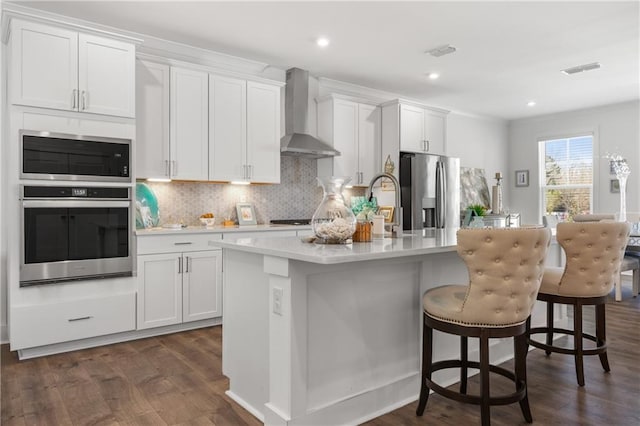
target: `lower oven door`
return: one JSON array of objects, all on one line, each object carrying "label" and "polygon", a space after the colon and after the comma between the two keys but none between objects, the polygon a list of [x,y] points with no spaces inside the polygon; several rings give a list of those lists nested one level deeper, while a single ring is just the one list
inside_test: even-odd
[{"label": "lower oven door", "polygon": [[22,205],[22,236],[20,282],[21,286],[41,284],[67,280],[124,275],[131,275],[132,269],[131,244],[131,201],[89,200],[85,201],[51,200],[23,200]]}]

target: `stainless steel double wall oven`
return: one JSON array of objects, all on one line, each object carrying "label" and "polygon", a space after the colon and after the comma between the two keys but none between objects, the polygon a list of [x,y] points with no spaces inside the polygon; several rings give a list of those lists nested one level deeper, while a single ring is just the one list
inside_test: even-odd
[{"label": "stainless steel double wall oven", "polygon": [[[44,132],[21,131],[21,160],[20,177],[23,181],[20,187],[21,213],[21,243],[20,286],[47,284],[61,281],[131,275],[133,268],[131,249],[132,241],[132,197],[130,185],[113,186],[113,183],[131,184],[130,167],[131,140],[81,136]],[[109,186],[99,186],[99,182],[110,182]],[[24,183],[32,179],[46,182]]]}]

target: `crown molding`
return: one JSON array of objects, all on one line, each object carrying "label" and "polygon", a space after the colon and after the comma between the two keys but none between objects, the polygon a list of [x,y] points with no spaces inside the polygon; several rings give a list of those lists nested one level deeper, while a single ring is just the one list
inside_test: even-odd
[{"label": "crown molding", "polygon": [[19,19],[23,19],[34,22],[53,25],[72,30],[103,36],[138,45],[144,40],[138,35],[128,34],[115,28],[102,25],[66,16],[31,8],[14,3],[4,2],[2,5],[2,30],[3,42],[7,43],[10,32],[10,21],[15,18]]}]

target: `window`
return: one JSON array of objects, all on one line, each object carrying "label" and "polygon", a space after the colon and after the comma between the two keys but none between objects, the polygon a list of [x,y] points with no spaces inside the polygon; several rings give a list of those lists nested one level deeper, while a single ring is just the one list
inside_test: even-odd
[{"label": "window", "polygon": [[590,213],[592,209],[593,179],[593,135],[584,135],[560,139],[547,140],[539,142],[540,156],[540,176],[544,176],[541,187],[542,197],[543,215],[555,215],[561,220],[570,219],[577,214]]}]

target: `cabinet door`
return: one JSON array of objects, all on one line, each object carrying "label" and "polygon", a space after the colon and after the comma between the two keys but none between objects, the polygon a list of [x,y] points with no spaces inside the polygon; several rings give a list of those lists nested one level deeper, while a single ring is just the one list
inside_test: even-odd
[{"label": "cabinet door", "polygon": [[404,151],[418,151],[423,152],[425,148],[424,139],[424,109],[418,107],[407,105],[401,105],[400,116],[400,149]]},{"label": "cabinet door", "polygon": [[255,182],[280,183],[280,87],[254,82],[247,82],[247,164],[249,168],[250,180]]},{"label": "cabinet door", "polygon": [[170,67],[166,65],[137,60],[136,107],[136,178],[169,178],[169,105]]},{"label": "cabinet door", "polygon": [[182,275],[180,267],[183,263],[181,253],[162,254],[138,256],[137,265],[137,283],[138,287],[137,308],[137,329],[143,329],[182,323]]},{"label": "cabinet door", "polygon": [[171,156],[171,178],[186,180],[208,180],[208,73],[178,68],[171,68],[171,95],[170,108]]},{"label": "cabinet door", "polygon": [[209,80],[209,180],[229,181],[245,179],[246,151],[246,119],[247,115],[246,106],[246,81],[242,80],[210,75]]},{"label": "cabinet door", "polygon": [[188,322],[222,316],[222,250],[184,253],[184,274],[182,294],[183,311],[183,322]]},{"label": "cabinet door", "polygon": [[361,185],[368,185],[371,180],[376,173],[382,170],[380,157],[381,143],[381,113],[380,108],[372,105],[360,104],[359,109],[358,123],[359,127],[358,136],[358,167],[360,174]]},{"label": "cabinet door", "polygon": [[358,166],[358,104],[354,102],[337,99],[334,102],[334,113],[333,144],[334,148],[341,152],[341,155],[333,158],[334,163],[333,176],[347,176],[351,178],[350,185],[356,185],[361,184]]},{"label": "cabinet door", "polygon": [[81,111],[92,113],[129,117],[135,117],[135,47],[131,44],[80,33],[78,41],[78,87],[80,91],[79,106]]},{"label": "cabinet door", "polygon": [[12,64],[10,89],[12,103],[40,107],[68,110],[76,110],[78,103],[77,93],[78,75],[78,36],[76,32],[15,20],[12,26],[11,36],[12,40]]},{"label": "cabinet door", "polygon": [[425,129],[426,151],[433,154],[445,155],[445,146],[446,124],[446,116],[426,110],[425,113]]}]

